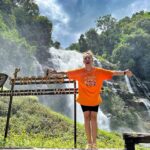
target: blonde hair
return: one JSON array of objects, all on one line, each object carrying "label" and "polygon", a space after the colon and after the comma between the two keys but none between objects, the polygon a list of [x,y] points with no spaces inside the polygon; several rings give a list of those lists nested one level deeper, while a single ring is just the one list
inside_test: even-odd
[{"label": "blonde hair", "polygon": [[83,59],[88,55],[89,57],[90,55],[93,60],[93,56],[94,56],[91,50],[89,50],[83,53]]}]

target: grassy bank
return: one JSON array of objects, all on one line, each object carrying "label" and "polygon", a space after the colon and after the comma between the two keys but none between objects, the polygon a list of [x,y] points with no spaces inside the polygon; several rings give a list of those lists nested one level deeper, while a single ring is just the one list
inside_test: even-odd
[{"label": "grassy bank", "polygon": [[[15,98],[13,101],[12,112],[12,116],[10,120],[10,128],[8,136],[6,142],[3,141],[4,131],[5,126],[6,118],[8,103],[9,98],[3,98],[3,96],[0,100],[0,124],[1,122],[0,129],[0,147],[34,147],[57,148],[72,148],[74,147],[73,136],[74,129],[73,128],[73,121],[70,119],[64,116],[53,111],[39,103],[37,98],[35,97],[27,97]],[[105,148],[123,148],[123,141],[121,135],[111,132],[107,132],[102,130],[98,130],[98,134],[97,139],[98,147]],[[80,124],[77,124],[77,147],[80,148],[84,148],[86,143],[86,139],[84,130],[84,126]]]}]

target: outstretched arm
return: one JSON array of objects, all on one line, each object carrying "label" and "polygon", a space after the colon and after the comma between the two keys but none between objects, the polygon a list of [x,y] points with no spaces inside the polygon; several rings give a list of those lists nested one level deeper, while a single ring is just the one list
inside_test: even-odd
[{"label": "outstretched arm", "polygon": [[62,77],[60,78],[65,77],[67,76],[67,73],[65,72],[59,72],[53,69],[47,69],[46,72],[46,76],[57,77]]},{"label": "outstretched arm", "polygon": [[57,72],[58,75],[62,75],[63,77],[67,77],[67,73],[65,72]]},{"label": "outstretched arm", "polygon": [[128,69],[124,71],[113,71],[113,76],[117,76],[128,75],[126,76],[130,77],[134,74]]}]

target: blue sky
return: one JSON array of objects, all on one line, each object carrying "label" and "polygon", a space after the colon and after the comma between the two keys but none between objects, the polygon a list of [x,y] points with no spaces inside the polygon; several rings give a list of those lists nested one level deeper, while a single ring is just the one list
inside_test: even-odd
[{"label": "blue sky", "polygon": [[133,13],[138,12],[142,10],[146,11],[150,11],[150,0],[35,0],[39,7],[41,15],[47,16],[52,22],[53,24],[53,30],[52,37],[54,41],[56,40],[60,42],[62,47],[64,48],[68,47],[71,43],[76,42],[79,38],[81,33],[85,33],[89,28],[95,27],[96,23],[96,19],[97,20],[99,16],[103,16],[109,14],[110,14],[118,20],[126,16],[127,16],[131,17]]}]

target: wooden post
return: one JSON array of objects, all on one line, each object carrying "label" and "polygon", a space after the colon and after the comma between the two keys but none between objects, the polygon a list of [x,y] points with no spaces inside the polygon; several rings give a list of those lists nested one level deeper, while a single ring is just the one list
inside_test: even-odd
[{"label": "wooden post", "polygon": [[125,143],[125,150],[135,150],[135,144],[131,138],[130,140],[126,140]]},{"label": "wooden post", "polygon": [[148,133],[123,133],[123,138],[125,141],[125,150],[135,150],[135,144],[144,143],[150,143],[150,134]]},{"label": "wooden post", "polygon": [[77,137],[76,130],[77,132],[76,127],[76,81],[74,81],[74,148],[78,148],[77,147],[76,141]]},{"label": "wooden post", "polygon": [[[6,127],[5,128],[4,141],[6,140],[9,128],[9,123],[11,112],[12,103],[13,97],[13,92],[15,83],[15,79],[14,81],[11,85],[11,92],[9,104],[7,116]],[[14,80],[17,76],[17,73],[21,70],[17,68],[16,67],[14,75]]]}]

